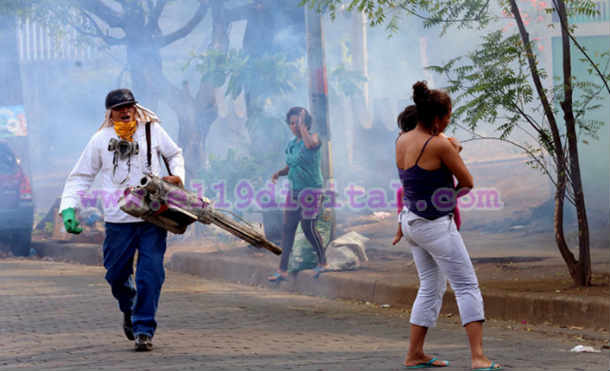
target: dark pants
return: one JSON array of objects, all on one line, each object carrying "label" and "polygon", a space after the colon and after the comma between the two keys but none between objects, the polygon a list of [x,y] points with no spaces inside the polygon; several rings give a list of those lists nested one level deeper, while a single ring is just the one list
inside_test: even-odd
[{"label": "dark pants", "polygon": [[[103,245],[103,262],[107,271],[105,277],[111,287],[113,296],[118,300],[120,310],[124,313],[131,313],[133,325],[134,334],[145,334],[153,337],[157,324],[155,319],[161,288],[165,278],[163,260],[166,247],[167,232],[152,224],[144,222],[137,223],[105,223],[106,236]],[[135,289],[132,278],[134,257],[137,249],[138,256],[135,280]]]},{"label": "dark pants", "polygon": [[[300,206],[295,209],[284,209],[282,237],[281,244],[282,252],[280,266],[280,271],[287,271],[289,259],[292,251],[296,232],[299,222],[301,223],[301,227],[307,239],[312,246],[317,256],[320,265],[326,265],[326,257],[322,238],[316,227],[317,219],[321,211],[321,207],[322,199],[320,199],[318,206],[314,212],[309,208],[305,214]],[[298,203],[295,198],[293,201]]]}]

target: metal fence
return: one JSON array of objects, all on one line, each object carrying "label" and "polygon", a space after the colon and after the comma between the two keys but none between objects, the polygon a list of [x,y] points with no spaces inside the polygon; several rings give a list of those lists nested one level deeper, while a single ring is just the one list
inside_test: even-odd
[{"label": "metal fence", "polygon": [[17,25],[17,35],[19,58],[20,62],[24,63],[40,61],[61,60],[87,60],[97,58],[98,52],[94,46],[78,42],[76,31],[71,28],[66,27],[62,30],[54,31],[45,26],[28,19],[19,19]]}]

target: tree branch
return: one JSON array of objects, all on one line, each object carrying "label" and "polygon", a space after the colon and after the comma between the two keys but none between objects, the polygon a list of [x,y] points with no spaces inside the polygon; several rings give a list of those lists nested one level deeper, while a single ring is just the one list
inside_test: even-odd
[{"label": "tree branch", "polygon": [[477,15],[473,18],[455,19],[440,19],[432,18],[428,16],[422,15],[411,9],[403,1],[398,7],[410,14],[426,21],[440,23],[476,22],[482,20],[485,11],[489,6],[490,0],[487,0],[485,4],[481,8]]},{"label": "tree branch", "polygon": [[148,0],[151,8],[149,15],[149,23],[152,24],[158,25],[158,21],[164,9],[167,4],[168,0],[159,0],[155,6],[152,5],[152,0]]},{"label": "tree branch", "polygon": [[[597,73],[605,86],[610,95],[610,87],[605,77],[594,62],[587,53],[574,36],[570,31],[566,22],[562,17],[558,17],[560,20],[560,24],[565,33],[566,33],[574,44],[585,57],[590,64]],[[558,8],[557,1],[553,0],[555,7]]]},{"label": "tree branch", "polygon": [[228,10],[226,10],[226,18],[228,23],[230,23],[245,19],[247,19],[248,15],[248,11],[249,12],[254,9],[253,5],[245,5],[238,7]]},{"label": "tree branch", "polygon": [[84,10],[88,11],[93,14],[94,14],[106,23],[111,27],[116,28],[123,28],[124,22],[125,24],[124,13],[123,15],[115,11],[106,5],[100,0],[79,0],[78,2]]},{"label": "tree branch", "polygon": [[527,130],[526,127],[525,127],[521,125],[517,125],[515,126],[528,136],[536,142],[540,141],[539,140],[535,135]]},{"label": "tree branch", "polygon": [[475,137],[461,141],[462,143],[466,143],[471,141],[480,140],[493,140],[508,143],[519,148],[524,152],[538,164],[545,174],[554,185],[556,185],[555,180],[546,166],[531,150],[524,146],[518,143],[508,139],[496,137],[492,137],[484,136],[477,134],[472,131],[471,132]]},{"label": "tree branch", "polygon": [[[587,99],[585,103],[583,103],[582,109],[578,110],[575,116],[575,119],[579,120],[581,116],[585,114],[589,105],[594,99],[600,95],[603,88],[601,85],[598,90]],[[610,59],[609,62],[610,64]]]},{"label": "tree branch", "polygon": [[531,75],[539,97],[543,106],[544,111],[550,126],[551,131],[557,158],[558,172],[562,172],[566,168],[565,157],[565,153],[562,149],[560,136],[558,126],[553,112],[551,106],[544,89],[542,83],[535,59],[534,54],[532,50],[528,32],[525,28],[520,12],[515,0],[509,0],[512,12],[518,27],[522,42],[525,49]]},{"label": "tree branch", "polygon": [[200,4],[198,9],[194,16],[180,29],[174,32],[164,36],[160,37],[160,43],[161,47],[166,46],[178,40],[187,36],[201,21],[205,15],[208,7],[207,0],[200,0]]},{"label": "tree branch", "polygon": [[[532,159],[541,168],[543,172],[555,187],[557,187],[557,183],[548,169],[545,163],[534,153],[526,147],[518,143],[508,139],[496,137],[483,136],[458,124],[457,125],[461,128],[468,131],[474,135],[475,137],[461,141],[461,143],[466,143],[471,141],[482,140],[491,140],[503,142],[510,144],[517,147],[526,153],[528,157]],[[574,205],[575,201],[572,196],[568,193],[567,198],[570,203]]]},{"label": "tree branch", "polygon": [[517,104],[513,104],[514,107],[518,112],[530,125],[535,130],[540,134],[543,132],[542,128],[538,126],[537,125],[531,117],[530,115],[529,115],[520,108]]},{"label": "tree branch", "polygon": [[[222,0],[214,0],[211,5],[212,9],[212,21],[213,19],[211,38],[209,45],[207,46],[207,50],[221,53],[226,55],[229,43],[229,38],[228,38],[230,23],[226,16],[227,11],[224,6]],[[214,85],[209,81],[202,81],[195,98],[196,102],[201,105],[210,107],[211,112],[215,110],[216,100],[214,93]],[[216,111],[212,114],[216,115]]]},{"label": "tree branch", "polygon": [[95,30],[95,32],[91,32],[85,29],[80,25],[72,21],[69,16],[65,18],[66,22],[78,32],[83,35],[95,38],[100,38],[107,44],[112,46],[124,44],[126,39],[124,38],[119,39],[108,35],[104,33],[98,23],[85,10],[79,9],[79,13],[88,20]]},{"label": "tree branch", "polygon": [[[514,104],[515,109],[520,112],[518,113],[527,121],[538,134],[541,137],[545,135],[544,130],[536,124],[532,117],[521,109],[518,105]],[[557,168],[559,168],[558,161],[559,161],[557,157],[555,156],[551,156],[551,158]],[[537,142],[539,142],[540,138],[535,138]],[[562,151],[562,153],[565,153],[565,147]],[[561,141],[560,139],[560,143],[561,145]]]}]

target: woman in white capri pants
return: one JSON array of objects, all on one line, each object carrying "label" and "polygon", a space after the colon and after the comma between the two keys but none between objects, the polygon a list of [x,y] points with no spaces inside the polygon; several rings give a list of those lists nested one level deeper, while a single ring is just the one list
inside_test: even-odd
[{"label": "woman in white capri pants", "polygon": [[[462,323],[467,333],[470,345],[472,369],[478,371],[503,369],[500,365],[485,357],[482,346],[482,326],[484,319],[483,302],[476,275],[466,248],[453,220],[452,213],[456,206],[457,198],[469,192],[473,185],[473,179],[453,144],[445,137],[440,135],[448,125],[451,113],[451,99],[444,91],[428,89],[426,82],[418,82],[413,87],[413,98],[417,108],[417,124],[416,128],[400,136],[396,144],[396,160],[404,192],[405,207],[399,217],[401,232],[411,240],[413,258],[418,271],[420,287],[412,309],[410,343],[405,362],[407,368],[447,367],[449,362],[440,360],[424,353],[423,346],[428,328],[435,326],[441,307],[447,279],[454,290]],[[454,188],[453,175],[459,183]]]}]

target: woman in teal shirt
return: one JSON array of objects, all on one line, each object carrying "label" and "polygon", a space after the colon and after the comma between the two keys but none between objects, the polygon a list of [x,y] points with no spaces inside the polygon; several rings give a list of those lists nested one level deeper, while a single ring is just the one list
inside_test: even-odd
[{"label": "woman in teal shirt", "polygon": [[275,183],[279,177],[287,175],[291,186],[287,205],[291,204],[296,206],[284,209],[283,227],[281,244],[282,252],[281,260],[278,272],[269,277],[269,281],[281,281],[287,277],[287,268],[290,255],[292,250],[297,227],[300,221],[303,232],[315,251],[318,258],[318,266],[314,269],[316,279],[326,267],[326,259],[322,239],[316,227],[317,217],[321,209],[323,181],[320,164],[320,139],[316,133],[310,133],[312,118],[305,108],[299,107],[292,107],[286,115],[286,121],[295,137],[288,144],[285,151],[287,166],[272,175],[272,182]]}]

